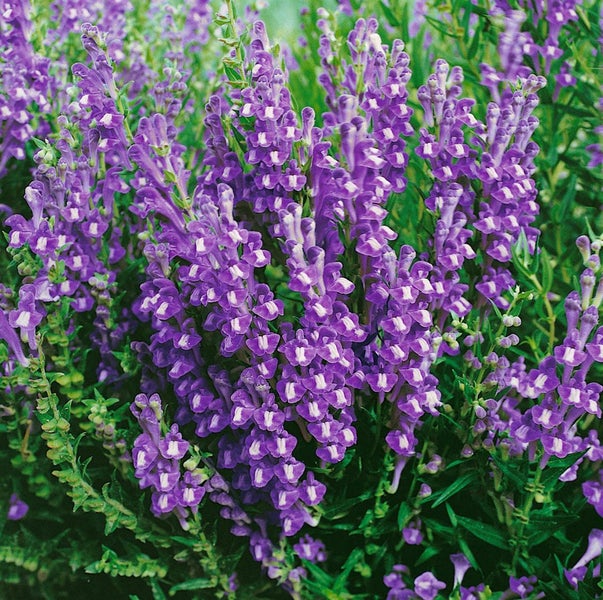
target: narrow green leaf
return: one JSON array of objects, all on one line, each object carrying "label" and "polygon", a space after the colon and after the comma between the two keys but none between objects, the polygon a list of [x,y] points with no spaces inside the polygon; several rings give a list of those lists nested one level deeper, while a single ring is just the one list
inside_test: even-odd
[{"label": "narrow green leaf", "polygon": [[177,584],[173,586],[169,589],[169,595],[171,596],[180,591],[189,591],[201,589],[207,589],[215,587],[215,582],[209,579],[205,578],[196,578]]},{"label": "narrow green leaf", "polygon": [[153,600],[167,600],[166,596],[156,579],[150,579],[149,582],[152,592],[153,596]]},{"label": "narrow green leaf", "polygon": [[540,481],[544,488],[548,491],[554,487],[558,481],[560,476],[569,468],[573,465],[585,455],[586,451],[582,452],[573,453],[562,459],[554,457],[549,460]]},{"label": "narrow green leaf", "polygon": [[446,508],[450,521],[453,526],[453,527],[457,527],[458,524],[457,517],[452,508],[448,503],[445,504]]},{"label": "narrow green leaf", "polygon": [[469,485],[474,481],[477,475],[477,471],[470,471],[457,479],[449,486],[440,492],[436,493],[431,497],[435,496],[435,500],[432,505],[433,509],[438,506]]},{"label": "narrow green leaf", "polygon": [[555,533],[555,529],[545,529],[537,528],[532,534],[528,534],[527,538],[529,547],[534,547],[540,545],[546,541]]},{"label": "narrow green leaf", "polygon": [[358,497],[344,500],[336,503],[326,509],[322,516],[328,520],[334,520],[339,519],[348,514],[351,509],[360,505],[370,497],[370,493],[367,492]]},{"label": "narrow green leaf", "polygon": [[458,515],[455,515],[459,525],[464,528],[475,536],[489,544],[504,550],[508,550],[509,546],[505,536],[496,528],[491,525],[472,519]]},{"label": "narrow green leaf", "polygon": [[348,577],[358,562],[364,559],[364,550],[360,548],[355,548],[348,557],[342,568],[340,573],[335,580],[332,588],[334,592],[340,592],[345,590]]},{"label": "narrow green leaf", "polygon": [[313,563],[302,558],[302,562],[304,566],[312,575],[318,584],[328,589],[332,589],[334,579],[319,567]]},{"label": "narrow green leaf", "polygon": [[564,112],[562,113],[582,118],[592,118],[594,115],[594,111],[582,109],[571,105],[562,105],[560,104],[556,106]]},{"label": "narrow green leaf", "polygon": [[398,512],[397,517],[398,528],[401,530],[406,524],[411,513],[411,509],[407,502],[401,502]]},{"label": "narrow green leaf", "polygon": [[433,545],[426,547],[415,563],[415,567],[427,561],[431,558],[435,556],[440,553],[440,549]]},{"label": "narrow green leaf", "polygon": [[465,555],[473,567],[474,568],[479,571],[482,572],[481,568],[469,546],[463,538],[458,539],[459,546],[461,550]]},{"label": "narrow green leaf", "polygon": [[102,569],[99,561],[96,561],[85,567],[84,571],[87,573],[92,574],[98,574],[104,571]]},{"label": "narrow green leaf", "polygon": [[517,488],[523,488],[527,481],[528,477],[527,473],[522,473],[516,465],[511,463],[506,462],[496,455],[492,455],[492,458],[499,469],[510,481],[514,483]]},{"label": "narrow green leaf", "polygon": [[401,24],[389,6],[382,0],[380,2],[381,8],[390,25],[398,27]]},{"label": "narrow green leaf", "polygon": [[170,539],[184,545],[189,547],[193,547],[197,545],[198,542],[194,539],[186,538],[182,536],[171,536]]},{"label": "narrow green leaf", "polygon": [[554,205],[552,211],[553,218],[558,225],[564,223],[567,214],[570,207],[573,203],[576,196],[576,188],[577,176],[575,173],[571,173],[568,180],[565,192],[560,202]]},{"label": "narrow green leaf", "polygon": [[541,251],[540,264],[542,265],[541,284],[544,292],[547,293],[551,290],[553,283],[553,270],[551,260],[547,251],[543,247]]}]

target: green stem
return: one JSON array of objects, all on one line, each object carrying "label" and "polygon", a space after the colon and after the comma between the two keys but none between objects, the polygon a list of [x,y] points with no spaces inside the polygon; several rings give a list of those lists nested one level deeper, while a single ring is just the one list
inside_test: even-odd
[{"label": "green stem", "polygon": [[532,275],[529,280],[533,283],[537,293],[542,297],[547,317],[546,320],[548,324],[548,354],[551,355],[554,347],[556,337],[555,332],[555,327],[556,319],[552,305],[548,296],[541,284],[536,275]]},{"label": "green stem", "polygon": [[241,81],[245,81],[244,63],[241,48],[241,43],[237,33],[236,19],[234,6],[232,0],[226,0],[226,5],[228,13],[227,35],[231,36],[231,38],[237,40],[233,46],[235,50],[235,61],[240,70]]},{"label": "green stem", "polygon": [[540,481],[542,473],[542,468],[538,466],[535,473],[533,481],[527,484],[525,488],[528,493],[523,506],[520,510],[515,511],[514,514],[519,520],[517,527],[512,534],[512,538],[515,542],[515,548],[513,554],[512,564],[513,572],[517,574],[518,566],[518,562],[522,553],[526,551],[526,541],[523,536],[526,528],[529,523],[530,512],[536,496],[540,489]]}]

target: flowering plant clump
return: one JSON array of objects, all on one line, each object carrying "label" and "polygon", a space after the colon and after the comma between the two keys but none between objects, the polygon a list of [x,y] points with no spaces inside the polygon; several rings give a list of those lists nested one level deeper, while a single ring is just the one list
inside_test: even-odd
[{"label": "flowering plant clump", "polygon": [[202,0],[2,1],[0,18],[0,450],[0,588],[9,598],[68,598],[83,592],[94,598],[320,598],[502,600],[517,598],[603,598],[603,463],[601,395],[603,391],[603,176],[601,59],[603,11],[599,0],[408,2],[401,0],[236,4]]}]

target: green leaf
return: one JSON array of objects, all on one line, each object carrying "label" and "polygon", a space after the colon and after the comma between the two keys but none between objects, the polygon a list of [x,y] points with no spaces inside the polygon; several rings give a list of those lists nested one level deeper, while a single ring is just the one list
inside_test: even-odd
[{"label": "green leaf", "polygon": [[543,247],[541,251],[540,263],[542,266],[541,284],[544,293],[548,293],[551,289],[553,284],[553,269],[551,260],[547,251]]},{"label": "green leaf", "polygon": [[433,28],[439,32],[445,37],[454,37],[451,33],[449,28],[445,25],[441,24],[441,22],[432,16],[426,15],[425,19]]},{"label": "green leaf", "polygon": [[401,24],[389,6],[382,0],[380,2],[381,8],[390,25],[397,27]]},{"label": "green leaf", "polygon": [[367,492],[358,497],[344,500],[336,503],[326,509],[321,516],[328,520],[334,520],[339,519],[347,515],[353,507],[357,507],[367,500],[371,496],[370,492]]},{"label": "green leaf", "polygon": [[517,488],[523,489],[528,479],[528,474],[521,471],[519,467],[513,463],[503,461],[500,457],[492,454],[492,458],[499,469],[510,481],[514,483]]},{"label": "green leaf", "polygon": [[340,592],[345,590],[348,576],[359,562],[364,560],[364,550],[360,548],[355,548],[349,555],[341,569],[341,573],[337,577],[334,582],[332,588],[334,592]]},{"label": "green leaf", "polygon": [[412,511],[408,503],[403,501],[400,505],[397,516],[398,527],[400,530],[405,526]]},{"label": "green leaf", "polygon": [[458,523],[457,516],[454,512],[451,506],[447,503],[446,504],[446,509],[451,523],[453,527],[457,527]]},{"label": "green leaf", "polygon": [[30,138],[39,149],[44,149],[50,147],[50,145],[48,142],[41,140],[41,139],[34,136],[34,137]]},{"label": "green leaf", "polygon": [[153,600],[167,600],[165,594],[161,588],[158,582],[154,579],[150,579],[149,582],[152,592],[153,596]]},{"label": "green leaf", "polygon": [[427,561],[431,558],[435,556],[440,553],[440,549],[433,545],[426,547],[415,563],[415,567]]},{"label": "green leaf", "polygon": [[538,254],[531,255],[528,241],[524,230],[522,229],[515,244],[511,247],[512,261],[516,269],[528,279],[537,272],[538,267],[537,263],[538,259]]},{"label": "green leaf", "polygon": [[190,538],[186,538],[182,536],[170,536],[170,539],[189,547],[194,547],[199,543],[195,540]]},{"label": "green leaf", "polygon": [[465,555],[473,567],[477,570],[481,572],[481,568],[469,546],[463,538],[458,539],[459,546],[461,550]]},{"label": "green leaf", "polygon": [[35,411],[35,415],[42,425],[49,422],[54,420],[55,418],[51,410],[43,413],[38,411]]},{"label": "green leaf", "polygon": [[536,510],[531,512],[529,517],[530,521],[530,524],[538,528],[550,528],[552,534],[558,529],[580,520],[580,515],[576,514],[559,513],[555,514],[546,514],[550,511]]},{"label": "green leaf", "polygon": [[575,173],[571,173],[568,180],[565,192],[560,202],[554,205],[551,212],[555,223],[559,225],[564,223],[569,210],[575,199],[577,188],[576,189],[577,176]]},{"label": "green leaf", "polygon": [[527,540],[528,538],[528,546],[533,547],[537,546],[543,543],[551,537],[555,533],[555,529],[541,529],[539,526],[532,534],[528,533]]},{"label": "green leaf", "polygon": [[483,541],[498,548],[505,550],[509,550],[509,546],[505,536],[496,528],[491,525],[465,517],[458,515],[456,517],[459,525]]},{"label": "green leaf", "polygon": [[591,118],[595,115],[592,110],[581,109],[571,105],[566,105],[558,104],[557,108],[561,109],[562,113],[565,115],[570,115],[575,116],[581,118]]},{"label": "green leaf", "polygon": [[476,479],[477,471],[470,471],[457,479],[450,485],[442,491],[432,495],[430,498],[436,497],[432,505],[432,508],[435,508],[472,483]]},{"label": "green leaf", "polygon": [[313,563],[307,560],[302,559],[303,566],[312,574],[317,583],[327,589],[332,589],[334,579],[319,567]]},{"label": "green leaf", "polygon": [[174,173],[170,171],[166,170],[163,171],[163,176],[166,183],[175,183],[176,181],[176,177]]},{"label": "green leaf", "polygon": [[541,477],[540,482],[542,484],[546,491],[550,491],[557,483],[560,477],[566,470],[572,466],[585,455],[586,451],[573,453],[564,458],[558,458],[554,457],[550,459]]},{"label": "green leaf", "polygon": [[173,586],[169,589],[169,595],[171,596],[180,591],[188,591],[202,589],[207,589],[215,587],[215,582],[209,579],[205,578],[196,578],[177,584]]},{"label": "green leaf", "polygon": [[236,69],[232,67],[225,65],[225,72],[228,79],[229,83],[234,84],[238,86],[246,86],[247,82],[241,78],[241,73]]}]

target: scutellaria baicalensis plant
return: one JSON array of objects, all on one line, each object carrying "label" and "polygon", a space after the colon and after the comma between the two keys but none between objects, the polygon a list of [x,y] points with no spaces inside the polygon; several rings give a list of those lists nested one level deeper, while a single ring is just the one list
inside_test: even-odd
[{"label": "scutellaria baicalensis plant", "polygon": [[[57,599],[83,593],[135,598],[356,598],[421,599],[601,598],[603,454],[600,438],[603,383],[601,144],[601,2],[404,2],[400,0],[290,3],[215,3],[208,0],[91,2],[4,0],[0,13],[0,434],[0,588],[8,597]],[[278,15],[289,10],[293,25],[284,33]]]}]

